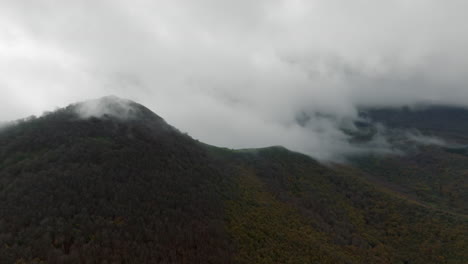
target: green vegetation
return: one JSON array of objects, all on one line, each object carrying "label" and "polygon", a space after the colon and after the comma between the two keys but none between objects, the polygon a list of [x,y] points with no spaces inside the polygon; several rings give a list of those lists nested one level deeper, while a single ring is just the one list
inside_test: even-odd
[{"label": "green vegetation", "polygon": [[[237,160],[244,168],[240,173],[241,202],[235,203],[236,228],[228,230],[242,245],[243,256],[250,256],[242,263],[258,263],[257,259],[259,248],[276,248],[271,251],[282,252],[281,240],[290,238],[296,234],[296,230],[304,230],[304,234],[287,243],[294,243],[296,259],[288,258],[289,262],[277,256],[267,255],[276,263],[314,263],[303,254],[312,248],[321,259],[315,263],[395,263],[463,263],[468,257],[466,236],[468,229],[467,219],[450,213],[433,210],[399,197],[391,193],[379,191],[380,186],[371,185],[360,170],[346,166],[324,167],[308,157],[279,148],[267,148],[252,154],[247,153]],[[261,243],[252,243],[245,235],[253,233],[263,232]],[[290,236],[284,236],[280,239],[270,235],[270,230],[277,230],[278,233],[287,232]],[[290,221],[289,226],[280,228],[282,221]]]},{"label": "green vegetation", "polygon": [[0,263],[348,263],[465,263],[468,258],[468,225],[466,210],[466,155],[441,148],[430,147],[406,157],[360,157],[351,165],[323,165],[307,156],[279,147],[261,149],[231,150],[200,143],[179,132],[143,106],[135,105],[135,118],[123,120],[113,117],[81,119],[76,115],[72,106],[39,118],[32,118],[4,129],[0,134]]},{"label": "green vegetation", "polygon": [[69,108],[32,121],[22,123],[0,134],[0,244],[0,263],[13,263],[18,260],[25,262],[69,263],[188,263],[209,261],[219,263],[231,257],[227,237],[224,231],[222,193],[220,189],[225,179],[218,166],[209,159],[205,150],[191,139],[167,125],[158,117],[152,114],[143,122],[132,120],[123,121],[111,118],[82,120],[77,118]]},{"label": "green vegetation", "polygon": [[280,202],[262,186],[262,182],[251,171],[242,171],[236,187],[239,193],[238,199],[226,201],[227,213],[227,226],[237,248],[235,258],[235,263],[344,263],[345,258],[336,247],[325,247],[329,242],[324,234],[318,232],[309,225],[305,217],[286,203]]},{"label": "green vegetation", "polygon": [[468,215],[468,156],[453,153],[446,151],[442,148],[430,147],[422,147],[419,152],[402,156],[381,157],[375,156],[362,157],[354,159],[354,163],[358,166],[370,176],[370,180],[377,184],[384,185],[388,188],[434,208],[460,214]]}]

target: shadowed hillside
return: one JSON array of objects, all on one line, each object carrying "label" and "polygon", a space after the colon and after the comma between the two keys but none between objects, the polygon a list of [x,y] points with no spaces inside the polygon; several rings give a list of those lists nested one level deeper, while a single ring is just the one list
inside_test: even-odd
[{"label": "shadowed hillside", "polygon": [[[408,160],[403,157],[388,157],[377,166],[364,156],[357,165],[323,165],[307,156],[279,147],[261,149],[233,150],[210,146],[196,141],[178,131],[148,109],[136,103],[112,97],[107,97],[99,100],[72,105],[39,118],[31,118],[5,128],[0,134],[0,263],[465,263],[468,258],[466,203],[462,183],[466,180],[463,154],[444,155],[437,152],[444,150],[423,151],[423,156]],[[434,183],[439,171],[432,167],[451,168],[442,184]],[[415,165],[420,167],[414,173],[414,180],[406,180],[402,175],[407,175]],[[421,196],[412,196],[420,184],[427,184]],[[430,197],[440,208],[428,206]],[[403,190],[387,185],[390,179]],[[434,161],[424,161],[432,156]]]},{"label": "shadowed hillside", "polygon": [[[227,234],[224,229],[221,182],[229,178],[222,174],[220,168],[207,157],[206,151],[190,138],[166,124],[162,119],[140,105],[131,105],[134,117],[122,119],[108,115],[83,119],[76,114],[77,104],[36,119],[21,123],[6,130],[0,136],[0,204],[1,209],[0,230],[0,263],[14,263],[17,259],[33,260],[43,260],[49,263],[145,263],[170,263],[223,262],[230,258]],[[111,103],[111,107],[119,108],[118,104]]]}]

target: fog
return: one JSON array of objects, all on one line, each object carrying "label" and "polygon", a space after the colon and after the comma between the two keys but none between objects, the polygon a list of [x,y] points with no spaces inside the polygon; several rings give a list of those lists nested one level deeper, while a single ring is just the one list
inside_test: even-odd
[{"label": "fog", "polygon": [[138,113],[138,109],[135,109],[133,102],[129,100],[120,98],[113,96],[107,96],[99,98],[85,101],[74,104],[72,109],[78,114],[79,118],[86,119],[91,118],[89,117],[101,118],[105,116],[113,117],[124,120],[134,119],[137,118]]},{"label": "fog", "polygon": [[148,107],[174,126],[200,140],[211,144],[236,148],[282,145],[320,159],[333,159],[347,153],[366,151],[390,151],[386,137],[376,138],[372,145],[358,147],[348,144],[349,137],[342,130],[343,126],[353,129],[351,121],[357,118],[357,107],[395,106],[425,104],[468,105],[468,90],[466,86],[468,73],[468,19],[464,13],[468,6],[467,1],[407,0],[356,0],[224,1],[220,0],[98,1],[31,1],[2,0],[0,7],[0,120],[12,120],[81,101],[111,94],[136,101]]}]

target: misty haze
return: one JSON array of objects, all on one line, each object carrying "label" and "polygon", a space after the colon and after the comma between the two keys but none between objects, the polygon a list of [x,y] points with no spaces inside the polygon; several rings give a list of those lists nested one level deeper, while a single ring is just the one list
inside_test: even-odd
[{"label": "misty haze", "polygon": [[221,0],[94,1],[6,0],[0,1],[0,232],[0,263],[35,263],[399,263],[468,263],[468,20],[468,1],[294,0],[225,1]]}]

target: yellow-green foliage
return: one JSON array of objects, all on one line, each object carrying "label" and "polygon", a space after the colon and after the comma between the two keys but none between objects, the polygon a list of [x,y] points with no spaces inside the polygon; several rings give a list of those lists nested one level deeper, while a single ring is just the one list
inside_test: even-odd
[{"label": "yellow-green foliage", "polygon": [[346,258],[335,247],[330,245],[324,234],[314,230],[296,210],[284,203],[279,201],[270,193],[265,190],[262,183],[253,172],[244,170],[239,177],[239,200],[232,200],[227,202],[228,230],[237,248],[238,255],[234,259],[239,263],[343,263]]},{"label": "yellow-green foliage", "polygon": [[384,264],[401,263],[423,264],[432,263],[466,263],[468,243],[464,238],[468,237],[468,226],[464,219],[452,214],[431,209],[398,196],[391,192],[386,192],[367,182],[360,171],[345,166],[328,168],[321,165],[308,158],[273,147],[254,154],[248,154],[238,161],[233,191],[234,195],[226,202],[226,215],[227,229],[234,245],[235,263],[380,263]]}]

